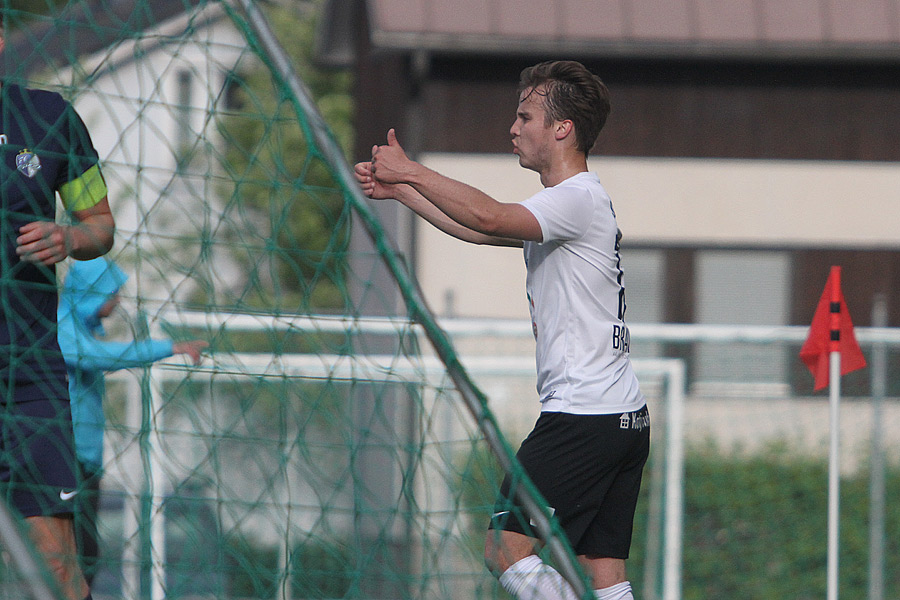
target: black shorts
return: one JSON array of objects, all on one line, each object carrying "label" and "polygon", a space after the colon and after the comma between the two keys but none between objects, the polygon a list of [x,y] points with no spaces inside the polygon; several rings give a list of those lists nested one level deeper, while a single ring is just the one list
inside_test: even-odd
[{"label": "black shorts", "polygon": [[[546,500],[577,555],[627,559],[629,554],[635,510],[639,493],[643,468],[649,455],[650,423],[648,409],[644,407],[638,411],[606,415],[578,415],[563,413],[542,413],[533,430],[523,442],[516,456],[531,480]],[[515,498],[515,485],[508,474],[504,479],[489,527],[537,537],[522,506]]]},{"label": "black shorts", "polygon": [[63,376],[53,382],[11,384],[4,381],[3,399],[0,405],[0,486],[5,501],[25,517],[71,515],[76,487],[74,441],[67,385]]}]

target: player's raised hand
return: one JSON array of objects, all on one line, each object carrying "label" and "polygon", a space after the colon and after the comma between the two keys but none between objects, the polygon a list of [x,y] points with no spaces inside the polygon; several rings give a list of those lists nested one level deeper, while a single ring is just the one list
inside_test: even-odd
[{"label": "player's raised hand", "polygon": [[[371,197],[374,190],[375,184],[372,175],[372,165],[371,161],[365,161],[354,164],[354,173],[359,184],[366,196]],[[373,153],[374,151],[376,147],[373,147]]]},{"label": "player's raised hand", "polygon": [[[355,175],[364,194],[368,197],[374,199],[392,199],[397,197],[395,186],[376,181],[372,172],[372,163],[369,161],[356,163],[354,167]],[[377,145],[373,151],[377,148]]]},{"label": "player's raised hand", "polygon": [[381,183],[387,184],[408,183],[408,177],[415,163],[409,159],[397,138],[395,130],[391,127],[387,134],[387,145],[376,146],[373,150],[371,171],[374,179]]}]

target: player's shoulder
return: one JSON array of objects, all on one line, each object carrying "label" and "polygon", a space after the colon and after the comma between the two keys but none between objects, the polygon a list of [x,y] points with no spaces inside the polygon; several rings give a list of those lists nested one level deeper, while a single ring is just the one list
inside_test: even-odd
[{"label": "player's shoulder", "polygon": [[10,88],[7,92],[7,96],[16,100],[26,103],[30,110],[42,115],[46,119],[50,120],[53,116],[61,114],[67,110],[70,105],[68,101],[64,99],[60,93],[54,91],[37,88],[28,88],[12,84],[8,84],[4,83],[4,87]]},{"label": "player's shoulder", "polygon": [[598,189],[603,190],[603,185],[599,176],[597,173],[590,171],[583,171],[569,178],[566,182],[571,186],[594,190]]},{"label": "player's shoulder", "polygon": [[28,89],[33,101],[33,105],[49,113],[61,113],[67,110],[70,105],[68,101],[64,99],[62,95],[57,92],[41,89]]},{"label": "player's shoulder", "polygon": [[575,202],[594,203],[600,203],[605,204],[609,198],[605,189],[600,181],[599,177],[594,172],[581,172],[565,180],[556,186],[553,187],[560,196],[564,196]]}]

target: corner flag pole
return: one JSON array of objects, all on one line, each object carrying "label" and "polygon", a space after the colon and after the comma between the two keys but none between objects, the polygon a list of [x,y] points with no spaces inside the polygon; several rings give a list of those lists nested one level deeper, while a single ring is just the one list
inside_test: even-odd
[{"label": "corner flag pole", "polygon": [[852,321],[841,290],[841,267],[832,266],[825,288],[817,306],[807,339],[800,350],[800,357],[814,376],[814,391],[829,387],[830,409],[830,440],[828,497],[827,600],[837,600],[838,594],[839,503],[840,463],[840,384],[841,376],[866,366],[866,361],[856,340]]},{"label": "corner flag pole", "polygon": [[841,325],[840,321],[841,301],[840,268],[836,267],[832,272],[834,280],[831,290],[829,306],[830,318],[829,363],[830,446],[829,463],[828,520],[827,596],[827,600],[838,600],[839,513],[840,485],[840,391],[841,369],[840,334]]}]

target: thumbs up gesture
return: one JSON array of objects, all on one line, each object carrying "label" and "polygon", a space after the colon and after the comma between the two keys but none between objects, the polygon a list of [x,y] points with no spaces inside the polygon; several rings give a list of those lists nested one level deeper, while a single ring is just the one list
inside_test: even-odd
[{"label": "thumbs up gesture", "polygon": [[384,184],[409,183],[407,178],[414,166],[414,162],[409,159],[399,142],[395,131],[392,127],[387,134],[387,145],[373,146],[371,164],[371,173],[375,180]]}]

